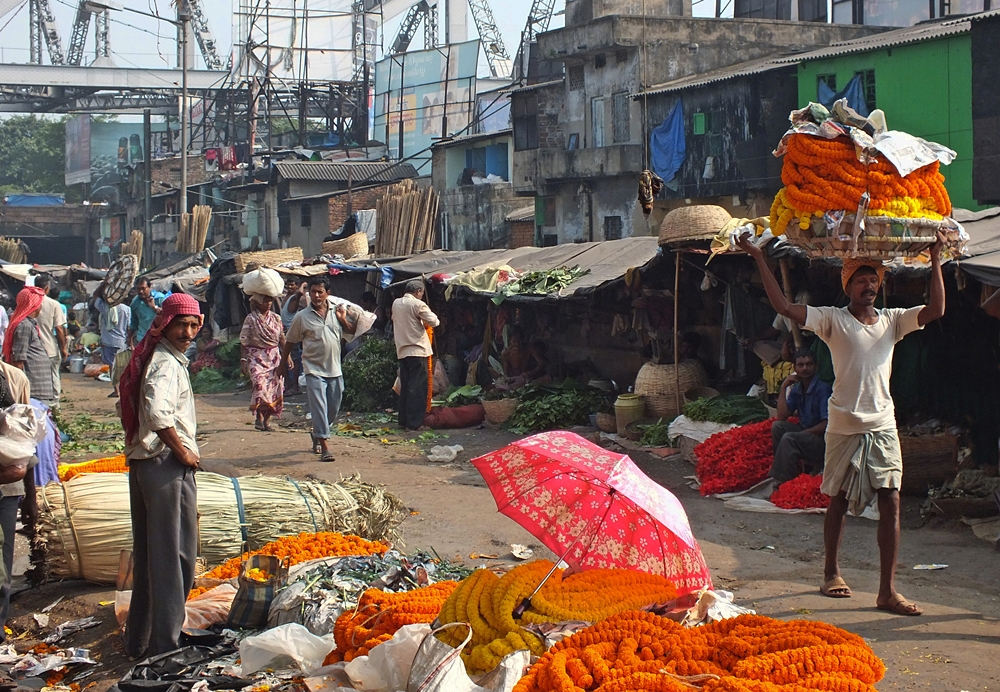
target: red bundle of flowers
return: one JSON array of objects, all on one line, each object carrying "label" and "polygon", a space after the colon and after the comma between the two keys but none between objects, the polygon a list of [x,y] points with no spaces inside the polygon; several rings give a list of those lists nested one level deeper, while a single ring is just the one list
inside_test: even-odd
[{"label": "red bundle of flowers", "polygon": [[784,509],[800,509],[825,508],[829,506],[830,497],[821,493],[822,475],[814,476],[803,474],[796,478],[783,484],[772,494],[770,501],[778,507]]},{"label": "red bundle of flowers", "polygon": [[700,491],[702,495],[708,495],[746,490],[766,478],[773,461],[771,430],[773,419],[739,427],[716,434],[694,448],[697,459],[696,474],[701,484]]}]

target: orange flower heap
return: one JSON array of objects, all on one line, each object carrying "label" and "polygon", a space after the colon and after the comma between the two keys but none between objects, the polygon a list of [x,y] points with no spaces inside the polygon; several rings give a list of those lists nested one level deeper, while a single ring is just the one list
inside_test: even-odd
[{"label": "orange flower heap", "polygon": [[326,557],[381,554],[389,550],[385,543],[369,541],[356,536],[330,532],[302,533],[296,536],[285,536],[265,545],[258,550],[231,559],[201,576],[208,579],[230,579],[238,576],[241,564],[248,556],[257,554],[270,555],[282,558],[288,557],[291,565]]},{"label": "orange flower heap", "polygon": [[771,229],[777,235],[783,234],[792,218],[799,218],[800,227],[807,228],[813,216],[822,216],[824,212],[835,210],[856,211],[864,192],[870,195],[868,214],[898,217],[919,217],[939,220],[951,213],[951,204],[937,161],[902,177],[894,166],[880,155],[871,155],[867,164],[858,160],[853,142],[847,136],[830,140],[803,134],[792,134],[787,141],[787,149],[782,168],[782,181],[785,186],[777,195],[771,209]]},{"label": "orange flower heap", "polygon": [[402,627],[406,625],[433,622],[438,616],[445,601],[458,586],[457,582],[447,581],[406,592],[396,593],[370,589],[363,594],[356,608],[342,613],[337,620],[334,629],[336,648],[324,659],[324,665],[345,661],[350,661],[359,656],[367,655],[372,648],[390,639]]},{"label": "orange flower heap", "polygon": [[118,456],[102,458],[74,464],[60,464],[57,469],[58,476],[61,482],[65,482],[78,475],[89,473],[127,473],[128,469],[125,464],[125,455],[116,455]]},{"label": "orange flower heap", "polygon": [[[626,570],[611,569],[586,571],[563,578],[563,570],[557,570],[532,600],[531,606],[518,621],[513,618],[513,610],[531,594],[552,567],[551,561],[539,560],[520,565],[500,577],[487,570],[478,570],[462,582],[443,607],[439,619],[440,623],[465,622],[472,626],[472,640],[462,656],[470,673],[486,672],[494,668],[505,655],[517,650],[529,650],[537,656],[544,652],[544,645],[536,635],[524,629],[524,625],[576,620],[597,622],[623,611],[673,600],[677,594],[675,586],[664,577]],[[453,646],[460,646],[466,635],[466,630],[455,628],[438,636]]]},{"label": "orange flower heap", "polygon": [[690,692],[691,686],[683,679],[690,676],[713,676],[699,681],[705,692],[874,692],[872,685],[883,677],[885,668],[860,637],[824,623],[801,621],[783,622],[760,616],[748,615],[687,630],[672,621],[646,612],[625,612],[560,641],[541,658],[518,683],[513,692],[614,692],[641,691]]}]

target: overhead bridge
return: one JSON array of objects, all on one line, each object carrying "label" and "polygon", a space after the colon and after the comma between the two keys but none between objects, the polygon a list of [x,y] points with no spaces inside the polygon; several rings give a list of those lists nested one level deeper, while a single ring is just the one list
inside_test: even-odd
[{"label": "overhead bridge", "polygon": [[[85,90],[180,90],[182,79],[181,70],[176,68],[158,69],[115,67],[85,67],[61,65],[14,64],[0,64],[0,88],[35,87],[58,87]],[[188,70],[188,89],[194,91],[218,89],[229,75],[228,71]]]}]

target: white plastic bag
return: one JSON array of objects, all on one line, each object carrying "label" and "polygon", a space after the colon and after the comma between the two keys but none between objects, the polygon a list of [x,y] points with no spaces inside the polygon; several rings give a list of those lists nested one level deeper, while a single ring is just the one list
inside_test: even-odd
[{"label": "white plastic bag", "polygon": [[37,445],[44,439],[47,431],[45,422],[30,405],[20,404],[15,404],[7,408],[0,410],[0,464],[6,465],[27,464],[35,453]]},{"label": "white plastic bag", "polygon": [[431,633],[431,628],[426,623],[402,626],[390,640],[373,648],[368,656],[360,656],[345,665],[344,669],[356,689],[366,692],[394,692],[405,689],[416,653],[423,639]]},{"label": "white plastic bag", "polygon": [[459,453],[464,451],[464,447],[460,445],[454,445],[450,446],[444,445],[437,445],[431,448],[430,452],[427,456],[428,461],[441,463],[445,463],[453,461]]},{"label": "white plastic bag", "polygon": [[245,676],[261,670],[266,667],[282,667],[290,658],[307,676],[322,667],[324,658],[335,648],[334,636],[330,634],[320,637],[312,634],[302,624],[290,623],[266,631],[259,635],[246,638],[240,642],[240,656],[242,664],[241,674]]},{"label": "white plastic bag", "polygon": [[347,312],[346,318],[347,322],[355,327],[354,334],[344,332],[343,336],[346,341],[351,342],[369,331],[376,321],[377,317],[374,313],[368,312],[359,306],[338,296],[330,296],[327,300],[333,308],[339,305],[344,306]]},{"label": "white plastic bag", "polygon": [[266,268],[261,268],[245,274],[242,283],[243,292],[249,295],[262,295],[274,298],[282,296],[284,288],[284,282],[278,272],[272,269]]}]

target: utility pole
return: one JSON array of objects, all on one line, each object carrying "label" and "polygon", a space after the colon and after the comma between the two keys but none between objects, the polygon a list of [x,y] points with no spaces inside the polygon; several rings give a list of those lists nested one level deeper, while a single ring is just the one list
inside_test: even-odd
[{"label": "utility pole", "polygon": [[144,266],[151,266],[152,248],[152,226],[151,215],[152,204],[151,200],[152,152],[151,109],[147,108],[143,112],[144,160],[143,164],[144,176],[144,206],[145,210],[144,241],[143,245],[146,262],[140,257],[140,263]]},{"label": "utility pole", "polygon": [[180,212],[179,232],[184,231],[183,225],[187,212],[187,186],[188,172],[187,168],[188,146],[188,133],[189,121],[187,72],[188,68],[188,22],[190,18],[187,8],[186,3],[182,2],[178,7],[177,18],[181,35],[181,54],[182,84],[181,109],[181,145]]}]

